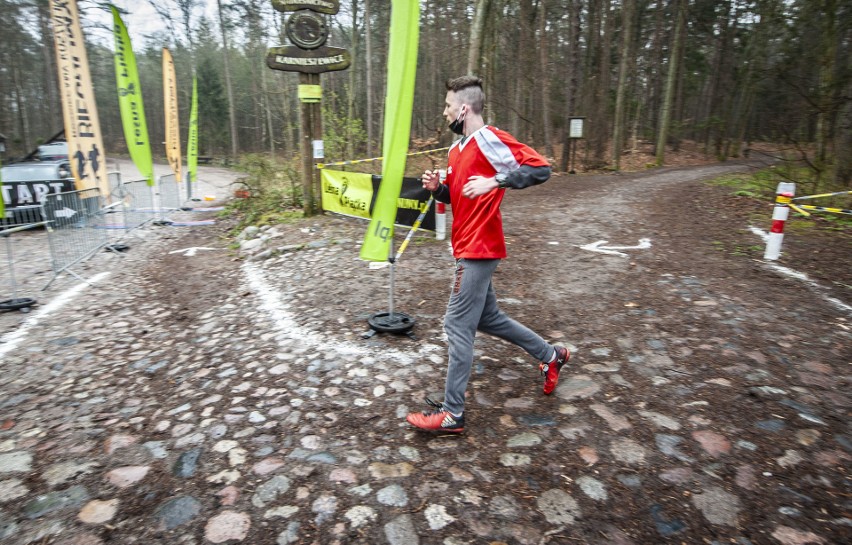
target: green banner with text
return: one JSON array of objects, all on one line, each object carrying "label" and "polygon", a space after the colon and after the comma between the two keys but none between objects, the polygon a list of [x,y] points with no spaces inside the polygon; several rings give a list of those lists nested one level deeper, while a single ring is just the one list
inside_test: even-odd
[{"label": "green banner with text", "polygon": [[393,0],[392,5],[389,51],[388,57],[383,150],[384,157],[382,178],[372,219],[366,233],[360,255],[361,259],[369,261],[387,261],[391,255],[391,241],[393,236],[398,200],[404,174],[409,141],[413,105],[419,34],[419,2],[407,0]]},{"label": "green banner with text", "polygon": [[115,66],[119,103],[124,133],[129,153],[135,165],[150,186],[155,185],[151,151],[136,61],[127,30],[116,7],[111,5],[114,23],[115,55]]}]

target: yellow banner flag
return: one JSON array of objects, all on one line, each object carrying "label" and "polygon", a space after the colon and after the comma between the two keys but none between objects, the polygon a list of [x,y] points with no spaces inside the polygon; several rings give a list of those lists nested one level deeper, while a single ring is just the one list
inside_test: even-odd
[{"label": "yellow banner flag", "polygon": [[165,121],[165,137],[166,155],[177,182],[181,182],[181,153],[177,88],[174,62],[171,53],[167,48],[163,48],[163,78]]},{"label": "yellow banner flag", "polygon": [[373,197],[373,186],[371,174],[345,172],[341,171],[334,171],[323,169],[321,173],[322,183],[322,206],[324,211],[370,219],[370,207]]},{"label": "yellow banner flag", "polygon": [[102,138],[85,46],[81,29],[76,2],[68,1],[50,0],[50,10],[53,29],[65,133],[72,172],[76,189],[100,188],[102,196],[107,196],[110,192]]}]

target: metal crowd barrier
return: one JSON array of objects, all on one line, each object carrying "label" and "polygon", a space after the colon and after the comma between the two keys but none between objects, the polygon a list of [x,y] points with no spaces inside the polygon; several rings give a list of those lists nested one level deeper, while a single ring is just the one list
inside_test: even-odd
[{"label": "metal crowd barrier", "polygon": [[159,203],[159,209],[161,220],[167,220],[166,214],[180,209],[182,204],[182,200],[180,196],[180,187],[174,174],[169,174],[158,177]]},{"label": "metal crowd barrier", "polygon": [[92,188],[50,195],[43,203],[43,213],[49,233],[48,237],[54,274],[45,289],[64,271],[83,282],[87,281],[70,268],[89,258],[109,243],[109,238],[101,194],[99,188]]},{"label": "metal crowd barrier", "polygon": [[[8,285],[12,298],[6,299],[0,294],[0,310],[20,310],[27,313],[30,307],[36,303],[35,299],[18,297],[18,284],[16,276],[11,235],[22,231],[33,230],[47,225],[42,220],[41,206],[36,205],[11,208],[5,211],[5,217],[0,219],[0,237],[6,241],[2,246],[5,250],[7,267],[3,268],[0,274],[0,286]],[[28,259],[32,260],[33,256],[31,254]]]},{"label": "metal crowd barrier", "polygon": [[153,220],[157,209],[154,205],[154,191],[145,179],[119,183],[113,191],[112,198],[122,200],[121,212],[125,229],[129,231],[140,227]]},{"label": "metal crowd barrier", "polygon": [[41,210],[41,205],[28,205],[5,209],[5,217],[0,218],[0,229],[5,229],[43,222]]}]

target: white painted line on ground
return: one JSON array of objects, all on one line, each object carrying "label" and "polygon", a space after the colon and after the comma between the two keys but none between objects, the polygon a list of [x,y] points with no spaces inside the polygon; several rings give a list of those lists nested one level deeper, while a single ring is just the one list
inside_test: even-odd
[{"label": "white painted line on ground", "polygon": [[[395,359],[401,364],[413,363],[417,357],[439,349],[435,344],[421,344],[417,352],[413,353],[394,350],[382,350],[379,354],[375,348],[335,339],[299,325],[295,320],[287,302],[286,297],[268,282],[262,270],[258,265],[246,263],[243,268],[249,288],[254,291],[262,309],[272,321],[274,329],[283,336],[297,343],[301,347],[309,346],[314,349],[345,356],[356,357],[372,356],[378,359]],[[364,331],[369,329],[365,320]]]},{"label": "white painted line on ground", "polygon": [[[774,263],[763,261],[764,266],[782,275],[801,281],[818,293],[829,303],[839,309],[852,314],[852,306],[846,304],[838,299],[825,295],[824,291],[827,290],[822,285],[811,279],[805,274]],[[751,232],[762,238],[766,242],[769,237],[768,233],[754,226],[750,226]]]},{"label": "white painted line on ground", "polygon": [[196,255],[200,251],[211,251],[216,250],[216,248],[202,247],[192,247],[171,251],[170,250],[169,254],[182,253],[187,257],[192,257]]},{"label": "white painted line on ground", "polygon": [[82,283],[60,294],[47,304],[43,306],[39,306],[37,310],[30,316],[14,331],[0,337],[0,358],[18,346],[32,328],[39,324],[41,320],[45,318],[62,307],[69,302],[87,287],[96,283],[110,274],[109,272],[102,272],[89,279],[86,283]]},{"label": "white painted line on ground", "polygon": [[816,291],[828,302],[839,309],[852,314],[852,306],[848,305],[837,299],[826,295],[822,292],[825,288],[816,282],[810,279],[806,274],[772,263],[766,263],[765,265],[769,268],[781,274],[801,281],[808,285]]},{"label": "white painted line on ground", "polygon": [[750,226],[749,228],[752,233],[758,236],[762,239],[764,243],[768,242],[769,238],[769,235],[763,230],[754,226]]}]

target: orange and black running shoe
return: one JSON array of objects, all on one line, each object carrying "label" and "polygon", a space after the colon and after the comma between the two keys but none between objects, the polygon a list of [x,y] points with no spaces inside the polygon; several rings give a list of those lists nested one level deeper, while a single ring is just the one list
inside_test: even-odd
[{"label": "orange and black running shoe", "polygon": [[431,431],[440,431],[454,433],[460,433],[464,431],[464,415],[455,416],[445,409],[442,404],[426,398],[426,402],[434,409],[428,411],[409,413],[405,419],[411,424],[421,429]]}]

